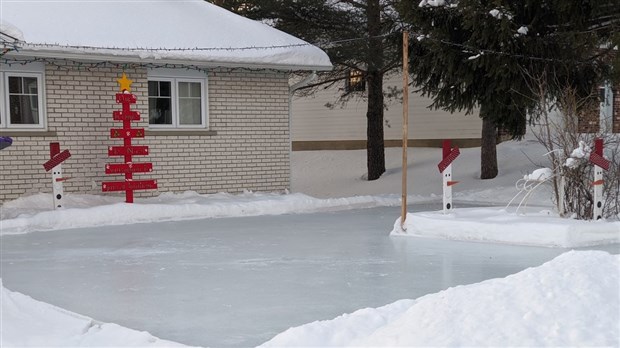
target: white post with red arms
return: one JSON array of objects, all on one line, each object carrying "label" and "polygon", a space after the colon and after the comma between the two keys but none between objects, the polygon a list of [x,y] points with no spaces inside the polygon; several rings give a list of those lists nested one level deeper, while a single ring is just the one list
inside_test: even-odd
[{"label": "white post with red arms", "polygon": [[451,140],[443,140],[443,152],[442,161],[438,165],[439,172],[442,174],[443,180],[443,213],[446,214],[453,208],[452,197],[452,186],[458,183],[458,181],[452,181],[452,162],[461,154],[458,147],[451,148]]},{"label": "white post with red arms", "polygon": [[52,142],[50,145],[50,159],[42,165],[46,171],[52,170],[52,179],[53,195],[54,209],[63,207],[63,199],[64,193],[63,182],[69,179],[62,176],[62,168],[61,163],[70,157],[71,155],[68,150],[60,151],[60,146],[58,142]]},{"label": "white post with red arms", "polygon": [[593,220],[602,219],[603,207],[603,186],[604,182],[603,177],[603,170],[608,170],[610,165],[609,161],[603,157],[603,139],[597,138],[595,141],[594,151],[590,155],[589,161],[594,164],[594,169],[593,194],[594,199],[593,204]]}]

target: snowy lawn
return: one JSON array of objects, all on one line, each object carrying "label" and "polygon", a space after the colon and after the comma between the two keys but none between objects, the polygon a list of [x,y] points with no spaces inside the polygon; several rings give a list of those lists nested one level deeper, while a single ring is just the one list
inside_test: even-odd
[{"label": "snowy lawn", "polygon": [[[329,321],[314,323],[284,332],[266,345],[431,345],[619,345],[619,319],[618,258],[606,252],[571,252],[545,265],[524,271],[513,276],[455,288],[414,300],[404,300],[375,310],[367,309]],[[381,179],[370,183],[363,180],[364,151],[293,152],[293,191],[298,193],[285,195],[248,193],[237,195],[164,194],[128,206],[119,198],[68,194],[64,210],[52,211],[50,194],[38,194],[2,204],[0,232],[3,241],[36,231],[53,231],[61,229],[208,218],[254,216],[315,212],[398,205],[400,194],[399,149],[387,149],[388,171]],[[521,143],[506,143],[499,146],[500,175],[494,180],[484,181],[476,180],[480,149],[464,149],[454,164],[454,179],[462,182],[454,188],[455,208],[449,216],[434,212],[409,213],[406,227],[406,235],[546,246],[573,246],[618,243],[620,232],[619,221],[583,222],[555,217],[544,188],[529,201],[534,208],[522,216],[502,207],[517,193],[513,183],[538,168],[530,159],[543,163],[542,150],[536,143],[526,141]],[[1,346],[45,345],[69,346],[82,345],[167,345],[149,334],[102,323],[33,300],[2,287]],[[410,153],[409,203],[441,201],[441,177],[436,168],[441,149],[413,149]],[[396,207],[392,219],[379,233],[387,235],[396,219],[394,235],[399,234],[398,211]],[[496,207],[459,209],[459,202],[466,201]],[[68,325],[51,325],[60,321]]]}]

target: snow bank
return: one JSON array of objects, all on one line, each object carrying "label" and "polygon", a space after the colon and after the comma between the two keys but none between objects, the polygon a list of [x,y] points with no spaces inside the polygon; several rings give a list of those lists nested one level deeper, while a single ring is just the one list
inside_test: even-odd
[{"label": "snow bank", "polygon": [[401,227],[400,217],[396,220],[391,236],[409,236],[438,238],[455,240],[491,242],[566,248],[620,243],[620,221],[586,221],[562,218],[555,216],[547,210],[537,212],[530,208],[526,214],[516,214],[500,208],[468,208],[452,210],[449,214],[445,214],[441,211],[413,213],[408,213],[405,223],[405,231]]},{"label": "snow bank", "polygon": [[10,291],[3,286],[0,278],[0,315],[2,319],[2,325],[0,325],[0,347],[17,347],[21,346],[44,347],[110,346],[123,347],[133,346],[138,347],[179,347],[184,345],[173,342],[159,339],[146,332],[142,332],[122,327],[116,324],[98,323],[92,319],[33,299],[17,292]]},{"label": "snow bank", "polygon": [[302,194],[248,193],[237,195],[223,193],[217,194],[200,194],[190,191],[181,194],[165,193],[157,197],[140,200],[133,204],[121,202],[122,198],[90,195],[66,195],[65,209],[52,210],[52,194],[38,194],[7,202],[2,207],[3,220],[0,220],[0,235],[21,234],[27,232],[126,224],[184,220],[188,219],[211,218],[307,213],[331,210],[366,208],[380,206],[395,206],[401,204],[399,195],[365,196],[319,199]]},{"label": "snow bank", "polygon": [[403,300],[375,309],[364,309],[327,321],[319,321],[289,329],[263,344],[264,347],[305,346],[617,346],[620,342],[620,303],[620,256],[598,251],[570,251],[539,267],[527,269],[519,273],[500,279],[494,279],[466,286],[459,286],[413,300]]}]

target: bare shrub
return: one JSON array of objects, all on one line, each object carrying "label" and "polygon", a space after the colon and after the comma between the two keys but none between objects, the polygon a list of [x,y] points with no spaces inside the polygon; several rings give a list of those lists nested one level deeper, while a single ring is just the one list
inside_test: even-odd
[{"label": "bare shrub", "polygon": [[551,168],[556,174],[553,179],[553,201],[559,213],[563,216],[581,219],[592,219],[594,199],[593,194],[593,166],[589,161],[589,154],[596,138],[602,138],[605,145],[604,157],[611,161],[610,169],[604,172],[604,184],[603,191],[604,199],[603,218],[620,218],[620,135],[611,133],[611,122],[601,122],[601,126],[597,133],[580,133],[578,119],[599,119],[600,99],[598,93],[594,92],[587,96],[579,96],[574,89],[567,87],[553,100],[549,99],[547,93],[548,81],[538,80],[536,91],[539,97],[537,110],[532,115],[537,127],[532,127],[533,135],[547,149]]}]

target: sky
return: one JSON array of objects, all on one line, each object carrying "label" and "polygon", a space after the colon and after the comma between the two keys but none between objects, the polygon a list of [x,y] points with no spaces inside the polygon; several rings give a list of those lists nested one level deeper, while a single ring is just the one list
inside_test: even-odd
[{"label": "sky", "polygon": [[[404,299],[382,307],[361,309],[330,320],[310,323],[287,330],[263,344],[267,346],[427,345],[439,343],[447,345],[501,345],[507,342],[516,345],[616,345],[620,344],[619,257],[603,251],[573,251],[561,255],[542,266],[530,268],[510,276],[452,288],[415,299]],[[41,231],[53,234],[55,230],[108,225],[133,225],[138,229],[145,223],[207,218],[262,216],[357,209],[384,206],[398,207],[400,203],[400,149],[388,149],[386,153],[387,173],[372,184],[363,180],[364,168],[363,151],[293,152],[292,157],[292,193],[255,193],[202,195],[194,192],[163,193],[154,198],[138,199],[134,205],[124,204],[122,197],[69,194],[62,210],[53,210],[50,194],[39,193],[2,204],[1,238]],[[495,180],[477,180],[479,148],[463,149],[453,165],[454,178],[462,182],[454,186],[455,209],[448,214],[438,211],[408,213],[404,231],[398,217],[394,215],[394,224],[385,225],[386,238],[435,238],[522,245],[574,247],[588,245],[607,245],[620,242],[620,221],[585,222],[557,217],[544,186],[531,199],[527,208],[516,212],[516,205],[505,206],[518,192],[515,182],[542,167],[544,151],[533,141],[499,144],[500,174]],[[10,284],[2,284],[1,335],[3,346],[168,346],[176,343],[159,339],[149,334],[73,313],[10,290]],[[441,206],[441,177],[437,168],[442,149],[410,148],[409,203],[430,202]],[[482,205],[477,207],[458,208],[466,202]]]}]

